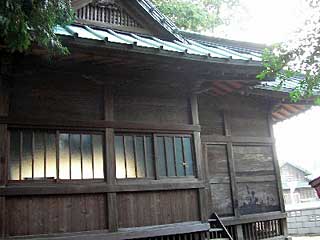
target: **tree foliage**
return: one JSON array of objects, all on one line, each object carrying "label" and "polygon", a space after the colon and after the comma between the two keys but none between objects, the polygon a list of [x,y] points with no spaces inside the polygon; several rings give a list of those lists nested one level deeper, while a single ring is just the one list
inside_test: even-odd
[{"label": "tree foliage", "polygon": [[22,52],[28,50],[33,43],[37,44],[42,47],[46,48],[53,52],[66,53],[67,49],[63,47],[57,36],[54,33],[54,28],[58,25],[65,25],[71,23],[73,20],[74,15],[69,1],[65,0],[0,0],[0,41],[11,51],[17,51]]},{"label": "tree foliage", "polygon": [[[297,32],[297,37],[289,42],[274,46],[272,49],[266,49],[263,55],[263,64],[265,68],[258,76],[258,78],[263,79],[266,77],[276,77],[280,79],[280,87],[288,80],[293,77],[297,77],[301,79],[298,85],[290,94],[291,100],[295,102],[305,98],[309,98],[320,93],[320,0],[307,0],[313,13],[308,21],[306,21],[305,26]],[[315,100],[317,104],[320,104],[320,97],[316,96]]]},{"label": "tree foliage", "polygon": [[205,31],[213,31],[214,28],[220,25],[227,23],[229,17],[223,16],[222,17],[221,10],[225,8],[231,9],[238,5],[239,0],[153,0],[153,1],[162,13],[169,17],[180,29],[189,30],[200,32]]}]

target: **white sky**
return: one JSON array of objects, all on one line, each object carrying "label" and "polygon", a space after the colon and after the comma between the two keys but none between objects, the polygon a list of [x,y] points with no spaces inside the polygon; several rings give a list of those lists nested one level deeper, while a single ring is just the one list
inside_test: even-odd
[{"label": "white sky", "polygon": [[[231,39],[262,43],[274,43],[287,40],[294,31],[299,27],[303,25],[307,17],[310,15],[308,6],[305,0],[240,0],[240,4],[242,7],[237,10],[237,16],[233,16],[229,26],[218,28],[214,35]],[[223,12],[229,14],[226,8]]]},{"label": "white sky", "polygon": [[307,111],[292,118],[279,123],[274,126],[274,130],[276,141],[277,154],[279,161],[284,162],[286,161],[295,163],[304,168],[310,171],[314,174],[320,176],[320,108],[318,105],[317,107],[312,107],[312,109]]},{"label": "white sky", "polygon": [[[238,15],[234,17],[229,26],[218,29],[214,34],[215,36],[224,37],[231,39],[269,44],[288,40],[298,28],[302,26],[310,13],[305,0],[239,0],[244,7],[238,11]],[[281,163],[286,161],[295,163],[309,170],[315,174],[320,175],[320,107],[313,107],[312,109],[291,119],[281,122],[274,126],[278,158]]]}]

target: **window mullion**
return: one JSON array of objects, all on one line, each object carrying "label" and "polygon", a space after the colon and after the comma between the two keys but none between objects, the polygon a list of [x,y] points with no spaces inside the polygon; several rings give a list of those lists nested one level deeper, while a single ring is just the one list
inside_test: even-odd
[{"label": "window mullion", "polygon": [[152,134],[153,144],[153,149],[154,157],[153,155],[154,165],[155,179],[158,180],[160,179],[159,172],[159,159],[157,140],[157,134]]},{"label": "window mullion", "polygon": [[59,131],[56,131],[55,141],[56,149],[56,178],[58,182],[59,180],[59,166],[60,164],[59,165],[60,154],[59,149],[60,151],[59,144],[59,135],[60,135]]}]

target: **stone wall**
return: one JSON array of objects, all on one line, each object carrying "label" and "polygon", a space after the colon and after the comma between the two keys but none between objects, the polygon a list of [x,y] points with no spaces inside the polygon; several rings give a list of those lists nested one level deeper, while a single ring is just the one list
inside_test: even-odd
[{"label": "stone wall", "polygon": [[288,229],[289,235],[320,235],[320,208],[314,208],[312,209],[305,209],[288,211],[287,222],[288,220]]}]

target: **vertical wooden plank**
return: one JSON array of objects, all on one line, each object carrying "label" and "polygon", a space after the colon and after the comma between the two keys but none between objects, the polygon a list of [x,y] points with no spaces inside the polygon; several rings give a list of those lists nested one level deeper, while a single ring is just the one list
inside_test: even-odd
[{"label": "vertical wooden plank", "polygon": [[[105,146],[104,144],[105,154],[104,171],[106,182],[111,185],[116,183],[116,168],[114,147],[114,129],[108,127],[105,131]],[[117,197],[116,193],[107,193],[106,210],[107,227],[109,231],[114,232],[118,230],[118,218],[117,201]],[[114,118],[114,101],[113,94],[112,90],[110,86],[105,85],[104,90],[104,120],[112,121]],[[124,153],[125,151],[125,144],[124,145]],[[126,172],[126,178],[127,176],[127,170]],[[125,142],[123,136],[123,141]],[[126,158],[125,161],[126,164]]]},{"label": "vertical wooden plank", "polygon": [[31,136],[31,150],[32,166],[32,179],[34,179],[34,160],[35,144],[34,131],[32,131]]},{"label": "vertical wooden plank", "polygon": [[159,174],[159,158],[157,142],[157,136],[156,134],[152,134],[153,141],[153,145],[154,159],[155,163],[154,165],[155,179],[158,180],[160,179]]},{"label": "vertical wooden plank", "polygon": [[46,158],[47,154],[47,148],[46,143],[47,145],[46,141],[47,142],[46,138],[47,140],[47,134],[45,131],[43,134],[43,138],[44,154],[44,177],[46,180],[46,170],[47,166],[46,168],[47,162],[47,156]]},{"label": "vertical wooden plank", "polygon": [[270,136],[273,140],[272,147],[272,151],[274,166],[275,171],[276,181],[278,192],[280,204],[280,208],[281,212],[285,212],[285,207],[283,193],[281,181],[280,169],[276,151],[275,145],[273,128],[272,123],[272,111],[270,111],[268,115],[268,122],[270,134]]},{"label": "vertical wooden plank", "polygon": [[147,167],[148,169],[147,162],[147,151],[146,140],[146,136],[143,136],[143,152],[144,162],[145,172],[145,176],[146,178],[150,176],[148,176],[148,172]]},{"label": "vertical wooden plank", "polygon": [[176,158],[177,160],[176,147],[176,138],[175,136],[171,139],[173,139],[173,145],[174,159],[174,166],[175,176],[178,176],[177,166],[177,162]]},{"label": "vertical wooden plank", "polygon": [[285,217],[284,219],[278,220],[278,222],[280,226],[280,234],[284,234],[282,235],[286,237],[288,236],[288,231],[287,220]]},{"label": "vertical wooden plank", "polygon": [[138,178],[138,171],[137,167],[138,169],[137,162],[137,157],[136,146],[137,148],[136,143],[136,137],[135,135],[131,136],[133,137],[133,149],[134,147],[133,154],[134,158],[135,170],[135,177]]},{"label": "vertical wooden plank", "polygon": [[92,176],[93,180],[95,178],[94,174],[95,170],[94,172],[95,167],[94,162],[94,154],[93,141],[93,137],[91,133],[90,137],[91,141],[90,144],[91,156],[92,172]]},{"label": "vertical wooden plank", "polygon": [[[200,132],[194,132],[193,135],[194,156],[195,168],[195,173],[199,180],[205,179],[204,178],[202,164],[201,139]],[[208,218],[208,192],[209,190],[208,183],[205,189],[198,189],[199,203],[200,220],[203,222],[207,222]],[[192,124],[195,125],[199,125],[199,119],[198,100],[197,95],[193,94],[190,98],[190,103],[192,120]]]},{"label": "vertical wooden plank", "polygon": [[164,146],[164,150],[165,164],[166,176],[169,176],[169,168],[168,157],[167,146],[165,137],[162,137]]},{"label": "vertical wooden plank", "polygon": [[59,148],[59,138],[60,132],[58,131],[56,131],[55,141],[56,149],[56,178],[58,182],[59,178],[59,153],[60,155]]},{"label": "vertical wooden plank", "polygon": [[71,181],[72,177],[72,163],[71,148],[71,135],[69,132],[68,137],[68,141],[69,157],[69,178]]},{"label": "vertical wooden plank", "polygon": [[81,170],[81,179],[83,179],[83,156],[82,141],[82,134],[80,134],[80,144],[79,149],[80,147],[79,151],[80,149],[80,156]]},{"label": "vertical wooden plank", "polygon": [[126,175],[128,175],[127,172],[128,174],[127,168],[127,164],[126,149],[125,141],[125,137],[124,135],[122,136],[123,148],[124,163],[125,171],[125,178],[129,177]]},{"label": "vertical wooden plank", "polygon": [[235,226],[236,228],[235,227],[236,235],[236,239],[239,240],[245,240],[243,230],[242,225],[237,225]]},{"label": "vertical wooden plank", "polygon": [[22,131],[18,132],[21,134],[19,134],[20,138],[20,146],[19,146],[20,148],[19,151],[20,149],[19,154],[19,180],[22,180],[22,164],[23,148],[23,133]]},{"label": "vertical wooden plank", "polygon": [[[238,203],[237,196],[237,189],[236,178],[235,165],[233,153],[233,147],[232,142],[228,142],[227,145],[227,149],[228,161],[230,176],[231,189],[232,199],[234,211],[234,215],[237,217],[239,217],[240,216]],[[230,125],[230,116],[229,114],[225,109],[223,113],[224,117],[224,124],[226,136],[230,136],[232,135]]]}]

